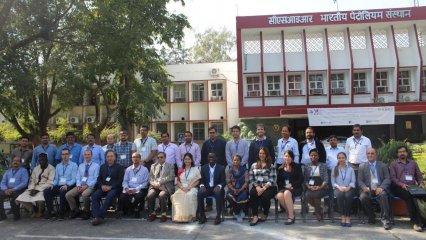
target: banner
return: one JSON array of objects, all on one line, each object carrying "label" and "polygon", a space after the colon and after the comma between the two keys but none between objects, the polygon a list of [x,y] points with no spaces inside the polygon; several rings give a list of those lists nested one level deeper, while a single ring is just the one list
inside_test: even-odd
[{"label": "banner", "polygon": [[375,125],[394,124],[395,118],[395,110],[394,106],[382,106],[380,107],[359,107],[337,108],[308,108],[307,111],[309,123],[310,126],[341,126],[358,124],[363,125]]}]

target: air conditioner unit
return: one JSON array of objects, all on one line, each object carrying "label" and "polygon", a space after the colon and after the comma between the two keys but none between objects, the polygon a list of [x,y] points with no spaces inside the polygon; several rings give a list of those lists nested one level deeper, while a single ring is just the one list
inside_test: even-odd
[{"label": "air conditioner unit", "polygon": [[75,116],[71,116],[69,119],[69,122],[72,124],[78,124],[79,122],[79,117]]},{"label": "air conditioner unit", "polygon": [[219,68],[212,68],[210,72],[210,75],[214,77],[219,75],[219,72],[220,74]]},{"label": "air conditioner unit", "polygon": [[310,95],[319,95],[323,94],[323,89],[310,89]]},{"label": "air conditioner unit", "polygon": [[95,116],[87,116],[86,119],[86,123],[94,123],[95,121]]},{"label": "air conditioner unit", "polygon": [[217,100],[223,100],[223,96],[211,96],[211,100],[214,100],[212,101]]},{"label": "air conditioner unit", "polygon": [[335,94],[344,94],[345,92],[345,88],[334,88],[333,90],[332,88],[332,93]]},{"label": "air conditioner unit", "polygon": [[280,96],[281,95],[279,90],[271,90],[273,91],[268,91],[268,96]]},{"label": "air conditioner unit", "polygon": [[399,86],[399,91],[402,92],[406,92],[410,91],[410,86]]},{"label": "air conditioner unit", "polygon": [[297,96],[302,94],[302,91],[301,90],[297,90],[291,89],[293,90],[288,90],[288,95],[293,96]]},{"label": "air conditioner unit", "polygon": [[367,91],[366,87],[356,87],[354,88],[355,90],[356,95],[357,94],[362,93],[366,93]]},{"label": "air conditioner unit", "polygon": [[387,93],[388,91],[388,87],[379,86],[381,87],[376,87],[377,93]]}]

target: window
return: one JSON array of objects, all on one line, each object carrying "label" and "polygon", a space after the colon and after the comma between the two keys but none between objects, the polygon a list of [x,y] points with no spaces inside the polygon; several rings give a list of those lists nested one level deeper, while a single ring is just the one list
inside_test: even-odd
[{"label": "window", "polygon": [[377,93],[387,93],[388,91],[388,76],[387,72],[377,72],[376,75],[376,89]]},{"label": "window", "polygon": [[168,132],[168,130],[167,123],[156,123],[156,131],[159,133]]},{"label": "window", "polygon": [[344,33],[342,32],[331,32],[328,36],[328,42],[330,51],[340,51],[345,49],[344,40]]},{"label": "window", "polygon": [[193,139],[196,140],[205,140],[205,123],[203,122],[194,122],[193,125]]},{"label": "window", "polygon": [[282,47],[281,41],[279,40],[264,40],[263,43],[264,52],[265,54],[272,53],[281,53],[282,51],[281,47]]},{"label": "window", "polygon": [[407,48],[410,46],[409,41],[409,36],[408,29],[400,29],[395,31],[395,41],[397,48]]},{"label": "window", "polygon": [[279,96],[281,95],[280,86],[280,76],[278,75],[274,75],[276,76],[267,76],[267,96]]},{"label": "window", "polygon": [[362,72],[358,73],[354,73],[354,86],[355,94],[360,94],[367,93],[366,75],[366,73]]},{"label": "window", "polygon": [[353,49],[366,49],[366,39],[365,32],[352,32],[350,37],[351,41],[352,50]]},{"label": "window", "polygon": [[293,96],[302,94],[302,80],[301,75],[289,75],[288,78],[288,95]]},{"label": "window", "polygon": [[424,92],[426,92],[426,70],[423,70],[422,86],[423,93]]},{"label": "window", "polygon": [[182,136],[184,136],[184,132],[186,131],[186,123],[174,123],[174,137],[176,142],[179,142],[179,140],[183,141],[181,140],[183,139],[179,139],[179,135]]},{"label": "window", "polygon": [[211,86],[211,100],[223,100],[223,84],[221,83],[212,83]]},{"label": "window", "polygon": [[385,30],[376,30],[378,31],[374,31],[373,36],[373,42],[374,48],[378,49],[381,48],[388,48],[387,35]]},{"label": "window", "polygon": [[319,52],[323,51],[323,41],[322,34],[320,33],[309,33],[311,34],[307,34],[306,43],[308,52]]},{"label": "window", "polygon": [[253,97],[257,97],[260,96],[260,80],[259,76],[252,76],[246,78],[247,84],[247,96]]},{"label": "window", "polygon": [[310,95],[319,95],[323,94],[323,75],[321,74],[312,74],[314,75],[309,75],[309,83]]},{"label": "window", "polygon": [[303,46],[302,41],[301,34],[295,34],[293,35],[287,35],[284,40],[285,52],[302,52],[303,50]]},{"label": "window", "polygon": [[224,133],[224,123],[222,122],[211,122],[211,126],[214,127],[216,127],[217,131],[218,134],[223,135]]},{"label": "window", "polygon": [[173,86],[173,92],[174,102],[185,102],[186,100],[186,84],[177,84]]},{"label": "window", "polygon": [[407,92],[411,90],[410,83],[410,72],[408,71],[400,71],[400,74],[398,82],[399,87],[399,91],[402,92]]},{"label": "window", "polygon": [[168,96],[168,88],[166,87],[162,87],[159,89],[159,93],[162,98],[167,102],[169,101]]},{"label": "window", "polygon": [[205,84],[203,83],[193,83],[192,86],[192,101],[204,101],[205,89]]},{"label": "window", "polygon": [[331,80],[332,90],[332,94],[345,94],[345,82],[344,75],[343,73],[339,73],[337,74],[331,74]]}]

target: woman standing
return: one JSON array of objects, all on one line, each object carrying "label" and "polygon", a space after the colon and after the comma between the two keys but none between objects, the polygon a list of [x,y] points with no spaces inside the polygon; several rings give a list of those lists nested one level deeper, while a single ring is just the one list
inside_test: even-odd
[{"label": "woman standing", "polygon": [[315,208],[315,215],[318,221],[323,221],[323,210],[321,206],[321,200],[323,196],[327,194],[327,187],[328,177],[327,168],[325,164],[319,162],[319,153],[317,149],[312,149],[309,153],[311,163],[305,166],[304,177],[305,185],[306,189],[305,196],[306,201]]},{"label": "woman standing", "polygon": [[184,165],[178,172],[178,179],[177,184],[178,190],[171,196],[172,204],[172,220],[176,222],[189,222],[194,220],[196,215],[197,205],[197,195],[198,191],[197,188],[201,175],[199,169],[194,165],[193,157],[191,153],[186,153],[184,156]]},{"label": "woman standing", "polygon": [[233,158],[233,166],[227,166],[225,173],[226,173],[226,178],[228,190],[226,197],[226,199],[229,203],[233,210],[234,215],[240,223],[242,221],[245,215],[242,210],[242,206],[248,202],[248,189],[249,175],[246,166],[241,166],[241,156],[235,155]]},{"label": "woman standing", "polygon": [[[273,164],[269,153],[267,148],[262,147],[259,151],[258,158],[257,162],[252,165],[250,171],[250,182],[254,185],[250,191],[250,205],[252,210],[253,216],[250,226],[256,225],[259,221],[263,222],[267,219],[270,207],[270,200],[275,196],[276,192],[276,170]],[[258,210],[260,204],[263,208],[263,213],[259,219],[258,214]]]},{"label": "woman standing", "polygon": [[281,206],[287,211],[288,215],[288,219],[285,225],[290,225],[295,223],[294,204],[294,197],[302,195],[303,175],[300,165],[299,165],[294,162],[294,155],[291,150],[287,150],[284,154],[284,163],[278,168],[277,179],[278,191],[277,198]]},{"label": "woman standing", "polygon": [[338,163],[335,168],[331,176],[331,180],[334,191],[334,196],[336,197],[339,210],[342,216],[341,219],[341,226],[346,227],[351,227],[350,212],[351,210],[352,200],[355,193],[355,182],[356,184],[355,174],[354,170],[346,164],[347,157],[344,152],[340,152],[337,156]]}]

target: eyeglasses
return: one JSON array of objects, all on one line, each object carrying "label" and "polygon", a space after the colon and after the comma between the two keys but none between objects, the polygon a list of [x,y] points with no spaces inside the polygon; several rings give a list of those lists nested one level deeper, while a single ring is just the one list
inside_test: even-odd
[{"label": "eyeglasses", "polygon": [[62,153],[61,155],[65,156],[63,155],[69,155],[69,153]]}]

